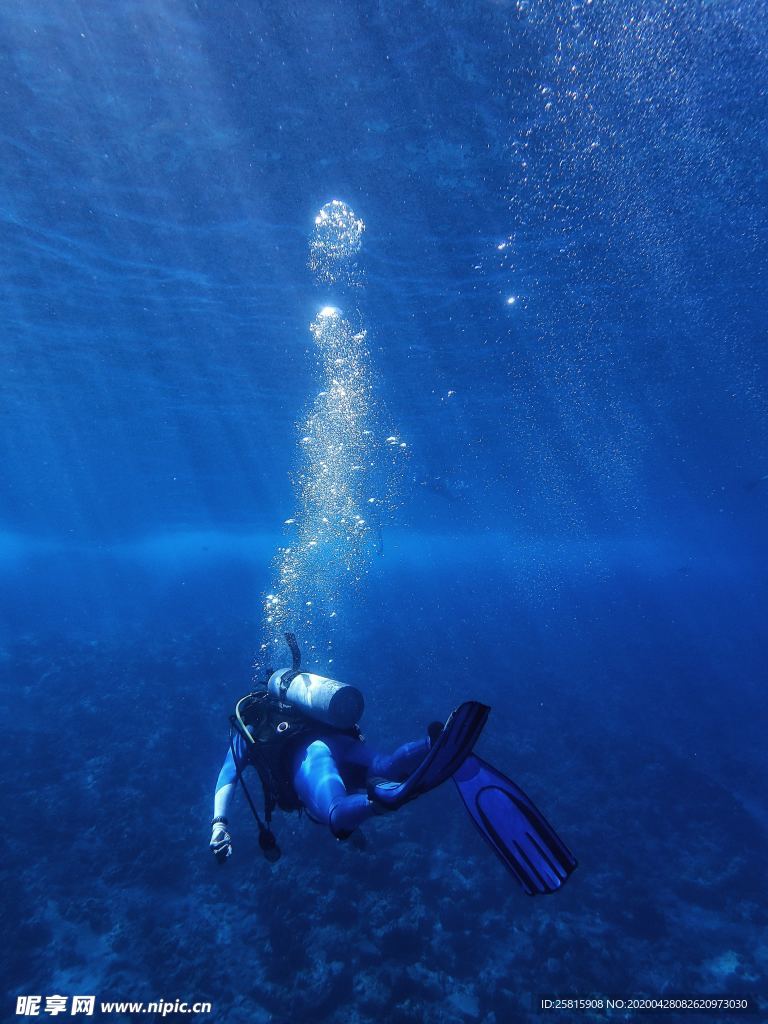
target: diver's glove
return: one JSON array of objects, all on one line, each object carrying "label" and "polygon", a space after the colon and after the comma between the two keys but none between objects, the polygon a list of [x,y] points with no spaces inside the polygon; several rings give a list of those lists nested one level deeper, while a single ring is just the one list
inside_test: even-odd
[{"label": "diver's glove", "polygon": [[213,853],[219,863],[223,863],[232,855],[232,841],[227,829],[228,821],[224,818],[215,818],[212,823],[212,833],[209,846]]}]

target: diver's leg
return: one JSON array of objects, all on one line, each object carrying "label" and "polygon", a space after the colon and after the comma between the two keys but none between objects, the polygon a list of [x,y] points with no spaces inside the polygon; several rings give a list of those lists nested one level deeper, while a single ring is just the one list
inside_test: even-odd
[{"label": "diver's leg", "polygon": [[369,774],[396,781],[403,781],[411,775],[425,758],[429,750],[430,742],[426,736],[424,739],[403,744],[390,755],[375,754],[371,761]]},{"label": "diver's leg", "polygon": [[337,838],[346,838],[361,824],[377,811],[365,793],[348,794],[331,750],[326,742],[316,740],[299,750],[295,761],[293,782],[297,795],[311,817],[317,822],[327,825]]},{"label": "diver's leg", "polygon": [[403,744],[391,754],[383,754],[374,750],[366,743],[348,736],[338,735],[326,739],[333,757],[343,774],[349,767],[363,769],[367,774],[392,780],[401,781],[407,778],[420,764],[428,752],[430,743],[428,738]]}]

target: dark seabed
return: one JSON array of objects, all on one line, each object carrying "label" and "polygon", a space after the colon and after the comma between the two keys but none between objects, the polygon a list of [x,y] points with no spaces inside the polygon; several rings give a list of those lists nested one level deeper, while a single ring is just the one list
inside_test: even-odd
[{"label": "dark seabed", "polygon": [[[421,1024],[768,1019],[766,738],[768,438],[765,280],[768,8],[761,2],[505,2],[252,3],[11,0],[0,10],[0,314],[0,460],[0,646],[4,855],[1,862],[3,1020],[17,1020],[17,996],[95,995],[98,1000],[210,1000],[213,1013],[164,1017],[225,1023]],[[472,696],[494,707],[478,751],[526,787],[579,858],[579,868],[559,894],[530,900],[476,836],[450,784],[363,828],[367,846],[339,842],[304,816],[275,816],[283,859],[269,866],[241,796],[231,817],[235,856],[221,868],[208,851],[213,788],[227,746],[227,718],[274,638],[264,604],[306,503],[306,427],[324,378],[308,325],[337,304],[365,336],[370,439],[362,480],[376,512],[319,553],[286,600],[290,621],[317,667],[365,690],[365,737],[387,750]],[[318,282],[306,259],[318,209],[338,196],[366,221],[357,280]],[[713,995],[753,998],[756,1015],[539,1010],[541,997]],[[155,1014],[97,1010],[91,1020],[147,1021]]]}]

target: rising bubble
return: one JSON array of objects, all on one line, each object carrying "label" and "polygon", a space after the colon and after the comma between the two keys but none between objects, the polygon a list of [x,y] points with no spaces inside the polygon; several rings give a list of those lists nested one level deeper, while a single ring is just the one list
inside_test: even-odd
[{"label": "rising bubble", "polygon": [[310,247],[309,265],[319,283],[352,285],[359,283],[356,261],[361,247],[365,224],[346,203],[339,200],[332,200],[324,205],[316,216]]}]

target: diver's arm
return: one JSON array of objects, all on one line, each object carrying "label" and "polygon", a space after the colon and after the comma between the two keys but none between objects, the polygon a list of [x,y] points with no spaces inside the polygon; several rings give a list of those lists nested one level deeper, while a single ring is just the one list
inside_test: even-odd
[{"label": "diver's arm", "polygon": [[[237,781],[237,771],[233,755],[232,747],[230,747],[220,771],[216,785],[214,803],[214,817],[221,816],[226,816],[226,812]],[[242,751],[236,748],[235,752],[240,763],[242,763]]]},{"label": "diver's arm", "polygon": [[216,790],[214,801],[214,805],[213,818],[226,818],[231,800],[234,794],[235,787],[235,783],[226,783]]},{"label": "diver's arm", "polygon": [[[234,792],[237,780],[237,771],[231,745],[219,774],[215,791],[212,830],[209,846],[219,862],[224,862],[232,853],[231,837],[228,830],[227,812]],[[239,734],[234,741],[236,757],[241,761],[244,751],[242,749],[243,741]]]}]

